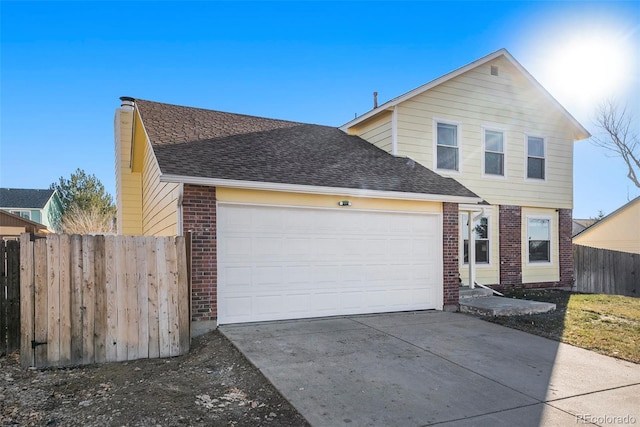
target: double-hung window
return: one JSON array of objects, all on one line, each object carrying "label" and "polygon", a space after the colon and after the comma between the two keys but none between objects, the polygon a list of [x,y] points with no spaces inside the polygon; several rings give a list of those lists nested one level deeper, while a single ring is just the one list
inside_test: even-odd
[{"label": "double-hung window", "polygon": [[527,178],[545,180],[545,148],[544,139],[540,137],[527,136]]},{"label": "double-hung window", "polygon": [[527,223],[528,245],[528,260],[530,263],[545,262],[551,262],[551,220],[548,218],[528,218]]},{"label": "double-hung window", "polygon": [[503,132],[491,130],[485,130],[484,135],[484,173],[490,175],[504,176],[504,137]]},{"label": "double-hung window", "polygon": [[[474,221],[472,233],[474,233],[475,243],[475,260],[476,264],[489,264],[490,257],[489,221],[487,217],[480,217]],[[462,230],[463,244],[463,256],[464,264],[468,264],[469,260],[469,243],[468,220],[468,214],[462,213],[460,222]]]},{"label": "double-hung window", "polygon": [[439,122],[437,122],[437,137],[436,141],[437,147],[437,169],[443,169],[459,171],[459,155],[458,132],[459,130],[457,125]]}]

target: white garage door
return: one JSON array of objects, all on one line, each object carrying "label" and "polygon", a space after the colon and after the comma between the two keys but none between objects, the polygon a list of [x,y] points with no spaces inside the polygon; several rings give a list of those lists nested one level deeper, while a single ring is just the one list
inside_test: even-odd
[{"label": "white garage door", "polygon": [[360,211],[348,209],[317,209],[225,204],[220,203],[217,211],[218,265],[218,324],[339,315],[442,308],[442,249],[441,216],[437,214],[421,214]]}]

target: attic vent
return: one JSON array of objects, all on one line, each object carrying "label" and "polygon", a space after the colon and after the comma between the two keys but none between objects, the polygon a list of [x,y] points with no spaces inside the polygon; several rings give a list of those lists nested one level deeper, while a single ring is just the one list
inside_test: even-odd
[{"label": "attic vent", "polygon": [[491,75],[496,76],[498,76],[499,72],[499,70],[497,66],[491,66]]}]

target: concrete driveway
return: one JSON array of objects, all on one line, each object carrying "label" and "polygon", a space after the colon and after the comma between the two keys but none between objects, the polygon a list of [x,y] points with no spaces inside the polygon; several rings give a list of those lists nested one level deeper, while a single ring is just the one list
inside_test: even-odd
[{"label": "concrete driveway", "polygon": [[448,426],[563,426],[592,423],[598,425],[640,424],[640,366],[486,322],[465,314],[427,311],[222,326],[220,329],[299,411],[313,426],[419,426],[437,424]]}]

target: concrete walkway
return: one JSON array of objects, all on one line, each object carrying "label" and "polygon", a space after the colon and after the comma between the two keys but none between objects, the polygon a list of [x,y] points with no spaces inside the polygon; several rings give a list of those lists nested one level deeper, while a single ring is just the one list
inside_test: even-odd
[{"label": "concrete walkway", "polygon": [[425,311],[417,312],[343,317],[222,326],[221,330],[303,415],[313,426],[417,426],[438,424],[448,426],[564,426],[580,424],[613,425],[640,423],[640,366],[486,322],[465,314]]}]

